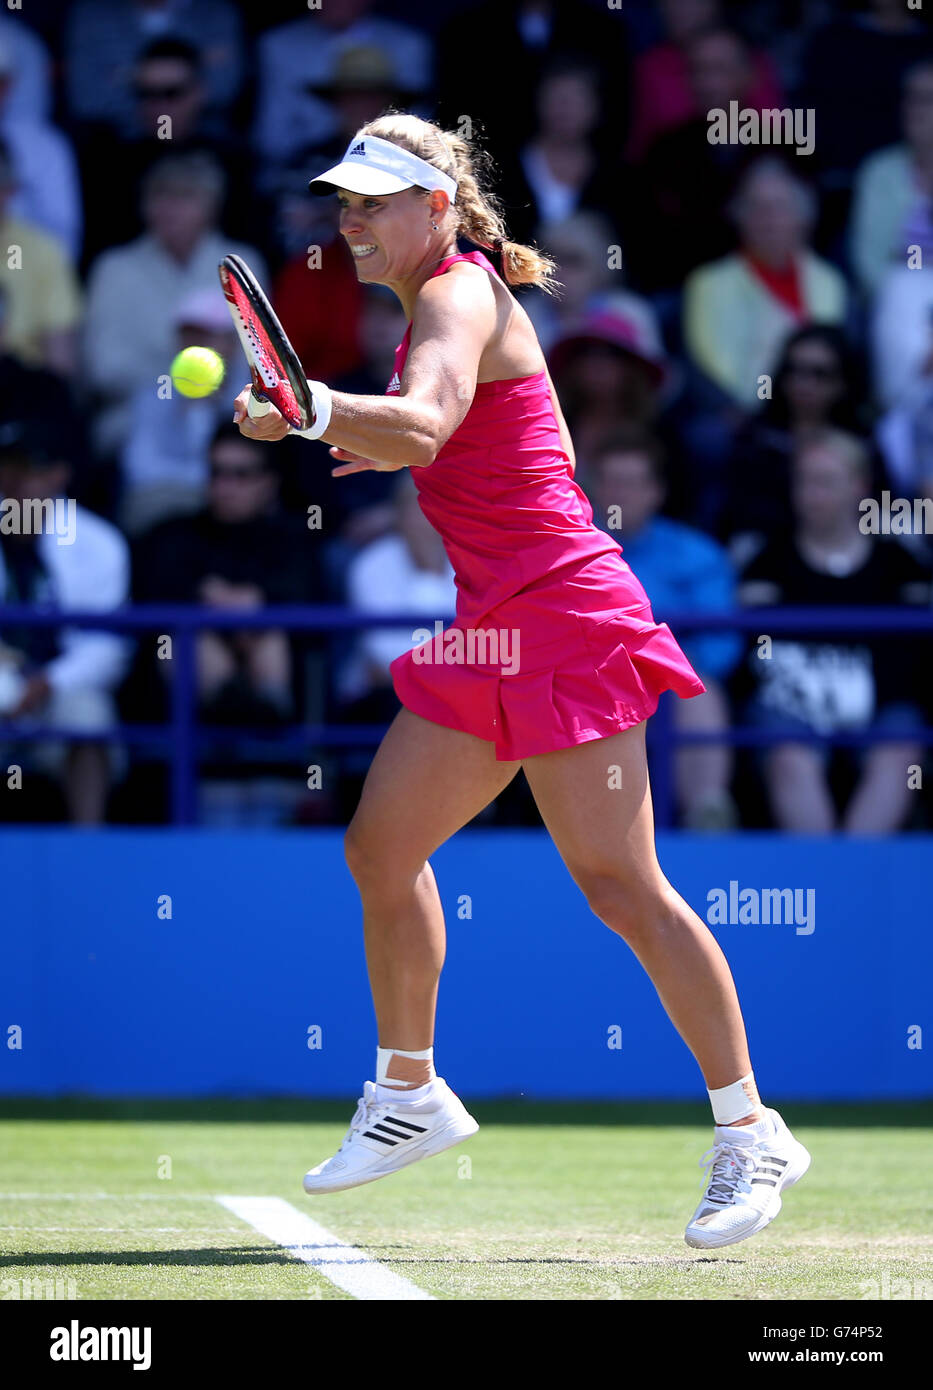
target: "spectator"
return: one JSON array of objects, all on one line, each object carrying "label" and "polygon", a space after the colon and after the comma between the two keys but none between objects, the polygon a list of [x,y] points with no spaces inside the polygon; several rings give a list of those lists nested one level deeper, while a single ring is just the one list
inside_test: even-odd
[{"label": "spectator", "polygon": [[[134,550],[134,596],[141,602],[202,603],[221,610],[253,611],[270,604],[320,600],[322,593],[313,535],[298,519],[282,513],[278,506],[279,479],[266,445],[246,438],[229,421],[217,429],[210,450],[210,472],[206,506],[196,514],[167,519],[139,538]],[[203,631],[197,639],[197,682],[202,716],[207,722],[240,724],[279,723],[294,715],[298,681],[295,659],[298,648],[285,631],[274,629]]]},{"label": "spectator", "polygon": [[870,338],[874,390],[880,404],[886,411],[913,401],[924,391],[929,379],[931,364],[930,324],[933,319],[933,268],[890,268],[883,278],[872,306]]},{"label": "spectator", "polygon": [[[666,39],[639,55],[634,66],[632,129],[626,155],[631,162],[638,162],[659,136],[706,113],[698,109],[691,82],[686,48],[693,39],[708,30],[723,26],[722,0],[659,0],[658,5],[666,32]],[[747,106],[757,110],[781,107],[783,100],[775,64],[766,52],[750,52],[754,78],[747,91]]]},{"label": "spectator", "polygon": [[168,371],[176,336],[175,323],[179,305],[193,290],[217,288],[217,263],[230,251],[245,258],[261,282],[265,280],[265,265],[254,248],[220,236],[216,222],[223,195],[223,174],[206,154],[169,155],[148,171],[143,184],[144,235],[130,243],[103,253],[91,268],[84,346],[84,368],[88,384],[97,391],[101,405],[94,422],[96,448],[111,457],[125,444],[130,422],[130,400],[137,387],[157,384],[157,378]]},{"label": "spectator", "polygon": [[[797,330],[786,339],[769,398],[738,432],[726,475],[721,534],[729,538],[732,557],[740,565],[767,539],[791,529],[790,462],[798,446],[833,427],[860,435],[865,429],[866,375],[863,364],[840,327],[829,325],[810,325]],[[884,472],[878,457],[873,455],[873,493],[884,484]]]},{"label": "spectator", "polygon": [[68,441],[68,452],[71,465],[71,486],[77,501],[86,504],[92,491],[90,481],[92,470],[88,446],[86,418],[79,405],[73,384],[56,372],[41,367],[29,366],[7,348],[8,296],[4,284],[0,281],[0,426],[12,423],[54,421],[60,436]]},{"label": "spectator", "polygon": [[408,109],[417,99],[417,89],[409,88],[407,75],[383,47],[373,44],[362,44],[343,48],[337,55],[332,70],[322,75],[318,81],[308,85],[312,94],[330,105],[333,115],[333,131],[329,138],[318,142],[312,147],[317,168],[339,161],[355,133],[387,108]]},{"label": "spectator", "polygon": [[[353,134],[393,101],[406,105],[406,93],[401,90],[395,68],[380,46],[347,48],[338,55],[333,73],[317,91],[331,100],[338,129],[330,141],[304,149],[277,179],[279,217],[276,226],[280,246],[290,254],[275,283],[274,300],[280,306],[279,315],[309,377],[330,380],[361,368],[363,353],[360,337],[361,292],[353,261],[339,232],[339,209],[336,199],[308,198],[308,181],[322,169],[340,161]],[[319,262],[310,255],[313,249],[320,252]]]},{"label": "spectator", "polygon": [[11,214],[9,205],[20,187],[8,148],[0,138],[0,242],[5,252],[0,258],[0,284],[7,295],[7,322],[5,338],[7,350],[28,365],[49,369],[69,377],[75,372],[77,361],[77,330],[81,309],[81,296],[73,270],[57,241],[42,229]]},{"label": "spectator", "polygon": [[658,137],[648,150],[637,173],[632,196],[639,209],[635,232],[628,238],[633,284],[644,291],[667,292],[678,290],[687,274],[698,266],[732,250],[736,234],[727,214],[728,203],[751,158],[751,147],[736,143],[710,143],[707,113],[714,108],[728,111],[730,102],[736,100],[741,108],[751,107],[757,79],[750,50],[740,34],[727,28],[715,28],[695,35],[685,47],[696,116]]},{"label": "spectator", "polygon": [[606,96],[605,127],[620,152],[627,132],[631,65],[626,17],[618,8],[595,7],[572,0],[485,0],[454,15],[441,30],[438,40],[438,78],[439,120],[454,129],[467,115],[483,136],[492,154],[499,159],[531,137],[535,122],[535,94],[545,69],[556,59],[575,59],[598,65],[601,86]]},{"label": "spectator", "polygon": [[[408,612],[444,622],[455,612],[456,586],[452,569],[439,536],[425,519],[409,469],[391,475],[393,529],[365,545],[350,562],[345,581],[345,597],[352,611],[377,613]],[[392,661],[413,645],[413,629],[380,627],[361,631],[348,646],[348,657],[339,665],[334,692],[336,703],[334,718],[342,723],[387,724],[399,710],[389,668]],[[349,749],[340,758],[340,815],[353,814],[371,759],[368,752]]]},{"label": "spectator", "polygon": [[[394,496],[396,479],[391,472],[368,471],[331,480],[332,496],[328,509],[335,518],[336,539],[329,552],[337,589],[342,588],[340,581],[351,556],[361,547],[385,534],[397,521],[397,508]],[[334,389],[355,395],[375,395],[384,393],[393,371],[396,348],[406,331],[406,319],[398,299],[383,285],[362,286],[363,303],[360,330],[364,359],[361,367],[337,378]],[[326,470],[331,461],[326,454],[322,457],[312,456],[306,467],[307,477],[306,492],[310,500],[319,499],[329,474]],[[327,446],[317,445],[315,452],[324,450]]]},{"label": "spectator", "polygon": [[[598,448],[591,463],[590,492],[596,522],[621,542],[625,558],[644,587],[656,618],[662,622],[667,614],[726,610],[734,605],[735,576],[727,554],[713,540],[697,530],[661,515],[665,499],[664,461],[661,443],[647,431],[629,430],[607,438]],[[738,819],[729,789],[733,761],[728,743],[681,748],[676,759],[677,798],[684,826],[693,830],[723,830],[735,828]],[[729,726],[729,707],[723,685],[741,656],[741,643],[735,633],[702,633],[683,642],[685,651],[707,688],[704,696],[674,703],[673,716],[678,730],[725,733]]]},{"label": "spectator", "polygon": [[[334,76],[342,52],[355,47],[378,48],[392,66],[393,86],[406,87],[426,100],[431,85],[433,56],[428,37],[410,26],[372,14],[373,0],[328,0],[322,8],[264,33],[257,44],[259,69],[255,144],[268,169],[280,166],[304,146],[334,138],[339,125],[333,106],[316,93]],[[428,114],[427,108],[414,107],[415,114]]]},{"label": "spectator", "polygon": [[283,186],[278,201],[280,243],[285,235],[295,248],[274,281],[272,298],[280,319],[308,377],[329,381],[360,366],[362,355],[360,340],[361,289],[349,250],[339,232],[339,206],[336,199],[308,197],[309,173],[320,171],[320,164],[308,169],[303,158],[295,162],[294,174],[283,175]]},{"label": "spectator", "polygon": [[77,262],[81,248],[82,224],[82,191],[79,183],[77,165],[70,145],[62,133],[47,121],[18,113],[13,98],[22,76],[17,69],[13,46],[6,42],[0,28],[0,136],[5,142],[19,177],[18,190],[11,203],[11,210],[14,215],[40,227],[56,238],[71,262]]},{"label": "spectator", "polygon": [[296,258],[307,268],[311,257],[309,248],[325,248],[339,240],[339,207],[336,199],[308,196],[309,181],[320,169],[321,165],[313,147],[305,147],[290,159],[270,184],[271,226],[271,240],[276,268]]},{"label": "spectator", "polygon": [[8,11],[0,14],[0,42],[12,55],[16,80],[9,97],[8,114],[13,117],[44,122],[50,119],[52,106],[50,72],[51,64],[44,42],[35,31]]},{"label": "spectator", "polygon": [[[346,594],[349,607],[358,612],[384,613],[401,612],[421,613],[446,622],[453,614],[457,603],[453,571],[440,537],[422,513],[415,484],[408,469],[393,477],[394,530],[367,544],[350,563],[347,574]],[[347,706],[344,716],[374,720],[391,717],[397,707],[389,668],[392,661],[412,646],[411,630],[381,627],[361,633],[352,661],[342,674],[338,695]]]},{"label": "spectator", "polygon": [[209,109],[204,57],[196,45],[182,38],[165,37],[152,40],[142,49],[134,66],[132,124],[118,130],[102,122],[87,130],[82,141],[82,174],[87,209],[86,262],[107,248],[130,240],[141,234],[140,189],[147,171],[170,151],[174,155],[198,153],[209,155],[224,172],[225,194],[218,216],[219,226],[229,235],[251,240],[265,237],[264,212],[254,185],[254,171],[243,155],[242,143],[227,136],[223,121]]},{"label": "spectator", "polygon": [[626,287],[620,246],[614,229],[605,217],[593,211],[580,211],[556,222],[543,224],[537,231],[536,240],[557,262],[557,279],[562,287],[558,298],[533,289],[525,294],[522,302],[532,321],[543,350],[548,353],[558,339],[568,335],[589,311],[601,305],[609,305],[627,317],[640,318],[653,336],[660,337],[660,329],[653,309],[648,301],[630,292]]},{"label": "spectator", "polygon": [[[883,455],[891,486],[897,495],[915,498],[933,496],[933,331],[927,318],[927,350],[914,374],[910,389],[902,393],[877,423],[876,438]],[[915,548],[929,554],[930,537],[915,538]]]},{"label": "spectator", "polygon": [[732,210],[739,230],[739,251],[691,273],[684,292],[684,324],[686,345],[695,365],[741,410],[753,408],[759,399],[760,377],[773,372],[780,345],[794,327],[809,322],[841,323],[846,317],[847,290],[841,273],[811,252],[806,241],[813,225],[815,209],[812,193],[779,162],[766,157],[751,168],[740,185]]},{"label": "spectator", "polygon": [[0,281],[0,424],[24,420],[40,420],[45,416],[62,425],[65,434],[73,443],[82,437],[83,422],[75,406],[72,390],[61,376],[44,368],[29,366],[18,356],[8,350],[7,339],[9,296],[5,283]]},{"label": "spectator", "polygon": [[622,224],[622,182],[618,151],[618,133],[606,120],[599,64],[570,56],[551,59],[543,71],[534,95],[535,127],[526,142],[494,151],[509,206],[508,225],[512,239],[528,244],[538,223],[559,221],[582,209],[607,213],[614,224]]},{"label": "spectator", "polygon": [[118,130],[130,130],[134,120],[134,97],[132,89],[135,63],[142,48],[155,38],[174,37],[192,42],[202,54],[204,76],[210,107],[220,111],[228,110],[239,92],[243,71],[243,34],[238,6],[230,0],[199,0],[196,5],[187,0],[76,0],[68,18],[65,34],[65,71],[67,99],[72,118],[82,122],[105,121]]},{"label": "spectator", "polygon": [[130,428],[122,459],[121,526],[134,535],[173,515],[199,510],[204,504],[208,478],[208,449],[219,423],[232,417],[234,399],[241,388],[245,370],[240,346],[223,293],[219,289],[194,291],[179,304],[176,315],[176,337],[171,353],[196,345],[213,349],[224,359],[227,371],[222,387],[210,396],[191,399],[174,390],[168,394],[153,382],[139,387],[132,398]]},{"label": "spectator", "polygon": [[583,319],[574,332],[555,343],[547,360],[574,443],[577,479],[585,487],[590,460],[604,439],[626,425],[652,426],[660,412],[663,388],[669,380],[669,367],[653,321],[598,304]]},{"label": "spectator", "polygon": [[[798,833],[884,834],[898,830],[906,817],[910,795],[905,768],[923,755],[917,732],[924,724],[917,697],[921,687],[917,643],[905,636],[796,638],[782,634],[769,640],[770,652],[758,645],[748,661],[755,689],[749,712],[752,724],[783,736],[764,757],[766,784],[777,827]],[[750,605],[780,604],[836,607],[930,603],[930,572],[895,539],[867,534],[860,524],[860,504],[871,481],[866,450],[859,440],[832,430],[799,446],[792,470],[793,533],[777,535],[749,564],[741,576],[740,599]],[[831,735],[874,730],[903,734],[898,741],[870,745],[856,761],[854,790],[838,806],[829,770],[828,747],[800,741],[799,735]]]},{"label": "spectator", "polygon": [[[111,524],[66,498],[70,468],[62,432],[25,420],[0,426],[0,490],[8,518],[20,518],[20,524],[0,526],[0,602],[109,612],[124,602],[128,595],[129,557],[125,540]],[[3,717],[24,728],[38,724],[97,737],[69,745],[66,754],[56,745],[35,750],[40,765],[49,764],[62,776],[69,818],[77,824],[92,825],[104,821],[112,768],[105,738],[117,721],[113,693],[125,667],[127,649],[124,639],[104,631],[40,627],[17,629],[6,626],[1,634],[3,646],[16,657],[17,677],[12,691],[8,688]],[[40,530],[26,524],[26,499],[43,499],[43,515]]]},{"label": "spectator", "polygon": [[815,32],[804,53],[802,88],[798,98],[804,106],[814,108],[818,140],[814,154],[820,169],[822,187],[829,193],[848,190],[855,167],[870,153],[898,140],[898,98],[906,71],[910,66],[933,55],[933,44],[925,26],[902,0],[868,0],[858,13],[839,16]]},{"label": "spectator", "polygon": [[912,67],[905,76],[902,104],[903,141],[869,156],[861,166],[856,179],[851,234],[851,263],[866,295],[877,290],[890,266],[905,266],[917,252],[909,248],[919,247],[921,257],[928,265],[933,263],[933,59]]}]

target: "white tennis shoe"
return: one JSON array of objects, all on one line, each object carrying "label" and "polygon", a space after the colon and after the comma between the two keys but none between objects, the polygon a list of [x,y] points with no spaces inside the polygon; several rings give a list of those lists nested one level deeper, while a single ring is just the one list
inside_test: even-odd
[{"label": "white tennis shoe", "polygon": [[367,1183],[392,1173],[416,1161],[442,1152],[476,1133],[479,1126],[444,1080],[438,1076],[427,1099],[416,1103],[377,1100],[375,1083],[367,1081],[349,1129],[337,1153],[308,1172],[303,1181],[304,1190],[310,1194],[340,1191]]},{"label": "white tennis shoe", "polygon": [[782,1206],[781,1191],[795,1183],[804,1175],[810,1164],[810,1154],[792,1135],[777,1111],[768,1108],[764,1113],[773,1123],[773,1133],[762,1137],[757,1126],[716,1126],[713,1146],[699,1162],[709,1173],[703,1198],[685,1231],[685,1242],[692,1247],[707,1249],[723,1247],[743,1240],[759,1232],[777,1216]]}]

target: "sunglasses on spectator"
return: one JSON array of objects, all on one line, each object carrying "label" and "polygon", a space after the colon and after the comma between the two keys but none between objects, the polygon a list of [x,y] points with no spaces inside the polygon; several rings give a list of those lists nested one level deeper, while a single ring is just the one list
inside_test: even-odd
[{"label": "sunglasses on spectator", "polygon": [[211,481],[225,480],[250,481],[265,475],[266,469],[262,466],[245,466],[239,467],[223,467],[211,466],[210,471],[210,477]]},{"label": "sunglasses on spectator", "polygon": [[787,375],[802,377],[809,377],[815,380],[828,381],[838,379],[840,373],[837,367],[825,366],[803,362],[795,362],[791,361],[788,365],[786,371]]},{"label": "sunglasses on spectator", "polygon": [[135,88],[135,96],[141,101],[166,101],[180,98],[189,93],[191,89],[190,83],[174,83],[176,84],[153,85],[137,84]]}]

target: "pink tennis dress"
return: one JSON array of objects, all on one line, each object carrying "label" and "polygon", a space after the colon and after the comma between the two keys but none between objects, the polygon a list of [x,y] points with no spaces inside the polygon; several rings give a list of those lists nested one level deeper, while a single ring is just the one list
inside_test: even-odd
[{"label": "pink tennis dress", "polygon": [[[497,760],[518,760],[612,735],[644,720],[655,711],[660,695],[670,688],[686,699],[706,689],[666,625],[655,623],[646,593],[622,556],[620,545],[594,524],[591,505],[576,481],[562,444],[544,369],[530,376],[478,384],[466,417],[429,466],[411,469],[423,513],[441,537],[456,576],[456,619],[447,629],[391,662],[394,689],[403,705],[424,718],[493,742]],[[449,256],[436,267],[435,276],[464,259],[498,275],[482,251]],[[410,343],[411,323],[395,356],[395,372],[386,393],[398,390]]]}]

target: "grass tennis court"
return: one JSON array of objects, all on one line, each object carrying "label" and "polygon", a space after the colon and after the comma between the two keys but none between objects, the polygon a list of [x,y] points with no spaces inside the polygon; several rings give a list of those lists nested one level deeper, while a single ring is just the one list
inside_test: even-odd
[{"label": "grass tennis court", "polygon": [[224,1194],[280,1199],[371,1259],[436,1299],[856,1299],[883,1296],[884,1281],[909,1281],[924,1297],[933,1295],[933,1105],[817,1107],[787,1104],[782,1113],[814,1156],[810,1174],[786,1194],[783,1213],[767,1231],[747,1242],[712,1253],[689,1250],[681,1235],[701,1191],[698,1160],[712,1140],[705,1105],[551,1105],[514,1102],[475,1103],[481,1133],[460,1147],[378,1182],[346,1193],[311,1200],[301,1190],[303,1171],[335,1149],[352,1115],[352,1102],[73,1102],[6,1101],[0,1115],[0,1297],[48,1296],[33,1280],[78,1299],[321,1299],[350,1297],[314,1264],[303,1263],[217,1201]]}]

